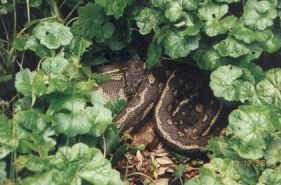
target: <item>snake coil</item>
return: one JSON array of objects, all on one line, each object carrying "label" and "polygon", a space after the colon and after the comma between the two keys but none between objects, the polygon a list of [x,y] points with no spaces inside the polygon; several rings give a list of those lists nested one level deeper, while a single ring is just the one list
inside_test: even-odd
[{"label": "snake coil", "polygon": [[151,71],[146,70],[142,61],[129,61],[123,64],[107,66],[100,68],[99,72],[105,72],[112,75],[113,80],[101,85],[104,95],[111,99],[131,97],[125,107],[114,119],[122,130],[133,128],[143,121],[151,111],[154,111],[153,118],[156,130],[163,139],[169,144],[175,148],[180,150],[187,151],[199,150],[204,152],[209,137],[211,128],[213,127],[222,109],[221,104],[214,98],[202,73],[196,69],[189,66],[182,66],[178,68],[163,66]]}]

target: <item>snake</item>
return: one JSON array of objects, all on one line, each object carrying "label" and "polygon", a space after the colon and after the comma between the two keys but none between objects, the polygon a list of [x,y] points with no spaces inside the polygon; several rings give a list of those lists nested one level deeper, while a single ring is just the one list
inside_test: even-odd
[{"label": "snake", "polygon": [[105,74],[110,74],[111,80],[103,83],[98,86],[102,89],[103,95],[110,101],[114,101],[121,98],[128,100],[126,106],[114,117],[114,121],[117,123],[117,127],[123,131],[137,127],[150,115],[155,129],[158,134],[168,145],[177,150],[188,152],[199,151],[206,151],[206,146],[218,119],[222,111],[222,105],[213,95],[208,85],[208,77],[195,67],[187,65],[169,65],[163,62],[158,67],[151,70],[146,69],[145,63],[139,60],[134,60],[121,63],[110,64],[98,68],[97,72]]}]

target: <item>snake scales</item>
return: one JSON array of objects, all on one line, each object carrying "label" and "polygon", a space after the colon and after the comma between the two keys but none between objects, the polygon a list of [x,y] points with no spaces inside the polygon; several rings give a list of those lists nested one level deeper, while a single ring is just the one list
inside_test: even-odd
[{"label": "snake scales", "polygon": [[123,64],[110,65],[99,68],[97,72],[108,73],[112,76],[112,80],[104,83],[100,85],[105,96],[110,100],[115,100],[119,98],[126,98],[130,97],[126,106],[114,119],[118,126],[123,130],[134,128],[144,120],[151,111],[153,111],[153,118],[155,123],[155,127],[160,136],[170,145],[177,149],[185,151],[192,151],[197,150],[204,151],[210,134],[210,131],[217,119],[222,109],[221,104],[217,101],[213,97],[203,73],[189,66],[181,65],[178,67],[164,65],[151,71],[146,70],[142,61],[129,61]]}]

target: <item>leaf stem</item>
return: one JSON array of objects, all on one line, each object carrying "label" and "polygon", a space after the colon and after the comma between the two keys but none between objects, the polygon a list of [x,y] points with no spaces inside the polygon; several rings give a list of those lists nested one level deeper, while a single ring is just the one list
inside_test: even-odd
[{"label": "leaf stem", "polygon": [[16,4],[16,0],[13,0],[13,10],[14,8],[13,15],[13,20],[14,18],[13,26],[13,39],[16,38],[17,28],[16,29],[17,25],[17,17]]},{"label": "leaf stem", "polygon": [[63,21],[63,20],[60,13],[59,8],[58,8],[56,0],[50,0],[46,2],[50,5],[52,15],[56,17],[60,20]]},{"label": "leaf stem", "polygon": [[77,8],[83,3],[79,1],[78,2],[71,10],[67,15],[65,19],[64,18],[64,22],[68,22],[67,21],[71,16],[74,12],[76,9],[77,11]]},{"label": "leaf stem", "polygon": [[27,14],[28,22],[29,24],[31,19],[30,16],[30,1],[28,0],[26,0],[27,10]]}]

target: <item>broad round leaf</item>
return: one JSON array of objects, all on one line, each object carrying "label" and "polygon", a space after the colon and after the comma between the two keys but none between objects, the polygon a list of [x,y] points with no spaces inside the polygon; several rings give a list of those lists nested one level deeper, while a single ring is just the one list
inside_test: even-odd
[{"label": "broad round leaf", "polygon": [[251,100],[254,95],[255,97],[255,79],[247,69],[231,65],[226,65],[220,67],[212,73],[210,79],[211,79],[210,86],[213,91],[215,96],[224,98],[225,100],[232,101],[240,101],[245,102],[243,101]]},{"label": "broad round leaf", "polygon": [[271,132],[275,131],[276,127],[275,125],[279,122],[278,118],[275,113],[268,107],[264,105],[244,105],[233,111],[229,116],[229,124],[227,128],[227,134],[232,136],[231,142],[232,146],[231,146],[242,158],[255,160],[260,158],[264,156],[264,153],[268,143],[267,144]]},{"label": "broad round leaf", "polygon": [[214,44],[214,49],[218,51],[218,52],[221,56],[230,57],[236,58],[241,56],[246,55],[250,52],[249,48],[244,44],[243,43],[236,40],[230,37],[229,37],[224,40],[221,41],[215,45]]},{"label": "broad round leaf", "polygon": [[275,6],[271,1],[261,0],[262,1],[254,0],[249,0],[251,1],[247,1],[244,8],[244,13],[242,19],[247,26],[254,30],[264,30],[269,27],[273,25],[273,21],[277,16],[277,11]]},{"label": "broad round leaf", "polygon": [[265,169],[259,179],[259,183],[258,181],[257,185],[280,185],[281,179],[281,168],[280,166],[274,169]]},{"label": "broad round leaf", "polygon": [[65,46],[69,44],[73,38],[73,36],[71,32],[70,33],[70,28],[65,26],[64,25],[57,22],[49,22],[45,21],[47,22],[42,22],[34,28],[33,32],[35,37],[40,41],[40,43],[50,49],[56,49],[62,46]]},{"label": "broad round leaf", "polygon": [[200,36],[191,37],[187,37],[187,38],[183,36],[179,33],[174,32],[170,32],[167,36],[164,43],[164,50],[167,55],[174,59],[179,58],[185,57],[189,55],[191,51],[192,51],[198,48],[199,46],[199,44]]},{"label": "broad round leaf", "polygon": [[139,30],[139,32],[143,35],[149,34],[151,31],[155,29],[158,24],[160,20],[160,12],[157,11],[157,10],[149,8],[143,8],[135,18],[137,26],[138,26]]},{"label": "broad round leaf", "polygon": [[276,165],[281,162],[281,154],[280,156],[281,148],[281,140],[280,133],[279,135],[275,136],[270,143],[265,153],[266,166],[269,167],[275,166]]},{"label": "broad round leaf", "polygon": [[275,107],[280,108],[281,104],[281,88],[280,90],[281,84],[281,70],[280,68],[276,68],[268,71],[266,73],[265,79],[264,79],[258,83],[256,87],[258,96],[260,101],[264,104],[270,105],[274,105]]},{"label": "broad round leaf", "polygon": [[19,92],[26,96],[31,96],[32,94],[32,85],[35,74],[36,73],[32,72],[28,69],[24,69],[16,74],[15,86],[18,92]]},{"label": "broad round leaf", "polygon": [[42,64],[42,68],[46,74],[52,74],[56,75],[57,74],[61,74],[66,68],[68,64],[68,62],[64,57],[60,56],[55,56],[57,57],[51,57],[46,59]]}]

